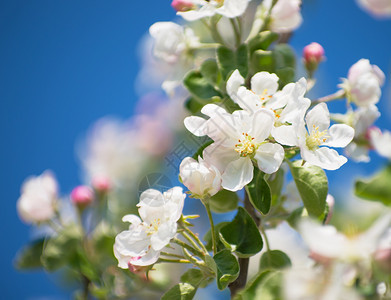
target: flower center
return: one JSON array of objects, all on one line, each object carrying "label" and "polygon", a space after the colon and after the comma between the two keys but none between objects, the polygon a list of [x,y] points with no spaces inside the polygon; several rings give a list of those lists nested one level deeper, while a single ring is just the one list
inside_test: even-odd
[{"label": "flower center", "polygon": [[268,94],[268,89],[264,89],[261,95],[259,95],[260,99],[262,102],[267,100],[271,98],[272,98],[272,96]]},{"label": "flower center", "polygon": [[161,223],[161,221],[159,217],[158,219],[154,219],[149,225],[148,227],[147,225],[147,234],[148,236],[153,234],[157,232],[159,227]]},{"label": "flower center", "polygon": [[321,131],[319,131],[319,127],[316,127],[314,124],[310,134],[309,136],[308,133],[306,139],[306,143],[307,147],[311,150],[315,150],[316,149],[328,139],[330,137],[327,135],[328,131],[327,130]]},{"label": "flower center", "polygon": [[257,148],[254,142],[254,138],[249,135],[246,133],[242,133],[243,137],[243,138],[238,140],[239,143],[235,145],[235,151],[238,152],[241,157],[244,157],[255,154],[256,148]]}]

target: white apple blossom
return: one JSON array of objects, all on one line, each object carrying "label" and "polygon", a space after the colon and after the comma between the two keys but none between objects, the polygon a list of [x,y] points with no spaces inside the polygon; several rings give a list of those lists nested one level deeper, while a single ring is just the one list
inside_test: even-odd
[{"label": "white apple blossom", "polygon": [[347,98],[358,106],[368,106],[372,104],[376,104],[379,100],[381,95],[381,86],[384,84],[385,76],[378,66],[374,65],[371,65],[368,59],[361,59],[352,66],[349,70],[347,79],[343,79],[343,83],[339,86],[344,89],[347,94]]},{"label": "white apple blossom", "polygon": [[[275,32],[279,33],[283,33],[292,31],[296,29],[300,26],[302,22],[302,18],[300,10],[301,0],[278,0],[274,6],[271,11],[270,18],[270,29]],[[262,16],[264,20],[272,5],[273,0],[264,0],[262,3]]]},{"label": "white apple blossom", "polygon": [[194,159],[190,157],[186,157],[180,164],[180,176],[183,183],[191,192],[195,196],[201,199],[207,196],[212,196],[216,194],[221,188],[221,175],[219,171],[215,166],[211,165],[206,162],[200,157],[198,158],[198,162]]},{"label": "white apple blossom", "polygon": [[371,130],[369,130],[369,135],[371,144],[378,154],[390,160],[391,160],[391,133],[390,131],[386,131],[382,132],[378,128],[374,128]]},{"label": "white apple blossom", "polygon": [[245,11],[248,5],[249,0],[189,0],[193,5],[192,9],[184,11],[178,11],[177,14],[181,16],[188,21],[193,21],[201,19],[207,17],[211,17],[217,14],[224,16],[228,18],[234,18],[242,15]]},{"label": "white apple blossom", "polygon": [[208,104],[202,108],[201,112],[210,118],[207,120],[195,116],[187,117],[184,122],[187,129],[197,136],[201,136],[208,135],[215,142],[206,148],[203,156],[206,162],[216,166],[222,174],[222,187],[228,190],[236,191],[241,189],[253,179],[253,166],[252,159],[256,160],[260,170],[269,174],[276,172],[279,168],[284,157],[284,151],[281,145],[277,144],[271,143],[266,140],[269,136],[274,123],[274,113],[267,109],[260,109],[254,113],[240,110],[229,114],[222,108],[214,104]]},{"label": "white apple blossom", "polygon": [[175,235],[177,230],[177,222],[182,213],[184,203],[185,195],[180,187],[175,187],[163,193],[153,189],[148,189],[141,194],[138,206],[141,219],[135,215],[127,215],[123,217],[122,221],[131,223],[129,229],[118,234],[115,239],[114,250],[114,254],[118,261],[118,266],[125,269],[128,268],[129,264],[137,266],[145,266],[150,265],[156,262],[162,249],[166,246]]},{"label": "white apple blossom", "polygon": [[28,178],[23,184],[21,190],[21,195],[17,202],[17,208],[19,216],[25,223],[36,223],[48,221],[55,216],[58,185],[54,175],[49,171],[45,171],[39,176]]},{"label": "white apple blossom", "polygon": [[330,118],[329,111],[325,103],[320,103],[307,113],[305,120],[308,129],[307,130],[303,120],[296,128],[296,135],[293,137],[288,133],[285,137],[281,136],[285,144],[295,146],[299,146],[302,159],[313,165],[315,165],[328,170],[333,170],[337,169],[347,162],[347,159],[336,151],[327,147],[321,147],[319,146],[342,147],[347,146],[352,140],[354,136],[354,129],[346,124],[335,124],[330,127]]},{"label": "white apple blossom", "polygon": [[342,233],[338,232],[334,226],[328,225],[323,226],[320,224],[310,219],[303,219],[299,225],[299,231],[301,234],[303,239],[308,246],[312,253],[322,257],[349,263],[360,262],[364,264],[370,262],[380,240],[380,239],[390,226],[391,222],[391,214],[387,213],[376,221],[366,232],[353,236],[347,236]]},{"label": "white apple blossom", "polygon": [[347,124],[355,129],[355,133],[353,141],[345,147],[345,154],[354,160],[358,162],[369,162],[369,158],[368,153],[371,146],[368,140],[368,130],[379,117],[380,113],[375,105],[371,105],[367,107],[360,107],[355,111],[350,111],[344,115],[340,114],[333,114],[332,118],[340,122]]},{"label": "white apple blossom", "polygon": [[[243,85],[245,80],[236,69],[227,81],[227,91],[230,97],[242,108],[252,113],[263,108],[269,109],[274,113],[275,117],[274,125],[271,132],[272,136],[281,144],[290,145],[296,143],[291,139],[295,137],[295,125],[303,120],[306,110],[309,108],[311,101],[304,97],[307,85],[305,78],[301,78],[298,82],[288,84],[280,91],[278,91],[278,78],[276,74],[272,74],[267,72],[260,72],[255,74],[251,79],[251,90],[249,90]],[[287,137],[292,137],[288,141]]]},{"label": "white apple blossom", "polygon": [[151,26],[149,30],[150,34],[155,40],[154,48],[153,51],[155,56],[169,63],[174,63],[181,59],[185,51],[199,46],[199,38],[196,36],[191,28],[184,28],[176,23],[170,22],[157,22]]},{"label": "white apple blossom", "polygon": [[391,1],[387,0],[357,0],[358,4],[364,9],[373,15],[377,17],[391,17]]}]

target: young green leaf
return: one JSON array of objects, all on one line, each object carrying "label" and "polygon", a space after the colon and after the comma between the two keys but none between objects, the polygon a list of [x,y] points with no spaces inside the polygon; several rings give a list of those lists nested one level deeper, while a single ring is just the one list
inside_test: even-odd
[{"label": "young green leaf", "polygon": [[220,97],[221,95],[208,81],[207,79],[203,77],[201,73],[198,71],[193,70],[188,73],[184,79],[184,84],[190,93],[195,97],[202,100],[208,100],[216,96]]},{"label": "young green leaf", "polygon": [[291,261],[289,257],[283,252],[279,250],[271,250],[264,253],[263,254],[260,261],[260,268],[261,270],[272,269],[282,269],[291,266]]},{"label": "young green leaf", "polygon": [[[225,249],[225,247],[224,245],[219,238],[219,232],[222,227],[229,223],[230,222],[222,222],[215,225],[215,230],[217,245],[217,251],[219,251]],[[212,237],[210,228],[206,234],[205,234],[203,239],[204,239],[207,244],[205,245],[207,249],[207,250],[212,251]]]},{"label": "young green leaf", "polygon": [[210,84],[217,87],[221,79],[221,75],[216,60],[212,59],[207,59],[209,60],[204,61],[200,68],[200,71],[202,75]]},{"label": "young green leaf", "polygon": [[224,80],[226,80],[231,73],[237,68],[242,76],[246,77],[248,72],[248,61],[247,63],[248,56],[247,51],[247,47],[244,43],[235,51],[228,48],[224,46],[220,46],[217,50],[217,60]]},{"label": "young green leaf", "polygon": [[375,201],[379,201],[388,206],[391,206],[391,165],[389,165],[382,170],[371,178],[367,180],[357,180],[355,184],[355,193],[358,197],[369,200]]},{"label": "young green leaf", "polygon": [[161,299],[164,300],[192,300],[197,290],[197,288],[192,285],[188,283],[179,283],[174,286],[163,295]]},{"label": "young green leaf", "polygon": [[238,277],[239,273],[239,266],[238,262],[236,258],[229,250],[226,249],[221,251],[214,255],[214,259],[217,267],[217,285],[220,290],[224,290],[230,282],[232,282]]},{"label": "young green leaf", "polygon": [[260,49],[263,50],[267,50],[272,43],[278,39],[279,35],[276,33],[269,31],[264,31],[262,32],[261,32],[249,41],[248,46],[250,54],[251,54],[255,51]]},{"label": "young green leaf", "polygon": [[326,198],[328,193],[328,182],[327,177],[323,169],[319,167],[307,164],[302,165],[302,161],[300,160],[289,164],[291,172],[305,207],[307,210],[309,215],[315,217],[319,217],[324,213],[325,209]]},{"label": "young green leaf", "polygon": [[37,240],[32,242],[21,249],[17,255],[16,259],[15,260],[15,266],[17,269],[26,270],[41,268],[42,264],[40,258],[41,257],[45,239],[39,239]]},{"label": "young green leaf", "polygon": [[258,229],[254,221],[244,208],[238,207],[238,212],[234,219],[220,229],[220,238],[223,243],[240,257],[249,257],[256,254],[262,249],[263,245],[262,238]]},{"label": "young green leaf", "polygon": [[216,194],[209,199],[209,202],[211,210],[216,213],[223,213],[231,211],[236,209],[238,205],[239,199],[238,195],[234,192],[233,192],[226,190],[221,190]]},{"label": "young green leaf", "polygon": [[269,212],[271,205],[271,192],[270,188],[268,184],[264,178],[264,173],[255,168],[254,173],[254,177],[252,181],[248,184],[247,189],[249,193],[249,199],[253,206],[260,212],[265,215]]}]

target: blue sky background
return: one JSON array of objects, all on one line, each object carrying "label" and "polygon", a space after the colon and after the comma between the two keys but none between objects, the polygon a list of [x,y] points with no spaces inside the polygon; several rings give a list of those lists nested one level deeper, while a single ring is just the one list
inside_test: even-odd
[{"label": "blue sky background", "polygon": [[[82,1],[68,0],[0,0],[0,181],[2,208],[0,212],[1,229],[0,266],[1,295],[5,299],[69,299],[69,293],[56,285],[51,277],[42,272],[20,273],[13,269],[12,262],[17,250],[29,240],[30,228],[18,220],[15,207],[21,184],[26,177],[50,169],[55,172],[63,194],[67,193],[80,182],[80,170],[75,152],[75,142],[80,139],[91,124],[100,117],[111,115],[126,118],[131,115],[138,97],[135,92],[134,82],[139,68],[137,53],[138,42],[153,22],[172,20],[175,16],[169,1],[155,0],[145,1],[123,0],[86,0]],[[349,67],[361,58],[368,58],[386,73],[387,81],[379,107],[383,115],[377,124],[381,127],[391,129],[391,88],[389,79],[391,67],[391,20],[375,20],[358,7],[353,0],[331,0],[325,1],[309,0],[304,2],[303,12],[304,22],[294,35],[291,42],[297,54],[301,54],[302,48],[313,41],[321,43],[326,51],[327,61],[321,65],[318,75],[319,85],[315,91],[321,96],[334,92],[341,76],[346,76]],[[338,190],[332,185],[351,174],[370,174],[386,161],[373,155],[374,161],[371,165],[349,163],[342,169],[329,174],[332,188]]]}]

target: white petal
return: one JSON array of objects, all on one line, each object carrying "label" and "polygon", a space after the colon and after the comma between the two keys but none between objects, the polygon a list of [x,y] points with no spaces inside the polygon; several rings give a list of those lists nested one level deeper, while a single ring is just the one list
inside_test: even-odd
[{"label": "white petal", "polygon": [[147,189],[147,190],[143,192],[140,196],[140,202],[136,205],[139,207],[146,205],[154,207],[158,207],[164,205],[165,201],[162,193],[159,191],[155,189]]},{"label": "white petal", "polygon": [[173,222],[176,222],[180,217],[182,213],[185,197],[186,199],[186,194],[183,193],[183,189],[180,187],[174,187],[163,193],[167,202],[164,207],[164,214],[167,215],[166,218]]},{"label": "white petal", "polygon": [[167,222],[160,225],[157,232],[151,236],[151,245],[154,250],[158,251],[162,249],[169,243],[171,239],[175,236],[177,228],[177,224],[174,222]]},{"label": "white petal", "polygon": [[328,129],[330,125],[330,120],[329,111],[326,104],[324,103],[320,103],[307,113],[307,115],[305,119],[307,124],[308,129],[311,133],[314,127],[319,127],[318,131],[323,131]]},{"label": "white petal", "polygon": [[247,7],[249,0],[224,0],[224,5],[216,10],[217,13],[222,15],[228,18],[232,18],[240,16],[244,13]]},{"label": "white petal", "polygon": [[238,90],[240,86],[244,84],[244,79],[241,75],[239,71],[240,70],[235,70],[228,79],[226,87],[227,92],[231,99],[235,101],[236,102],[238,102],[237,97]]},{"label": "white petal", "polygon": [[312,151],[305,147],[301,147],[301,155],[303,159],[309,163],[320,167],[327,170],[335,170],[339,168],[348,161],[345,156],[339,155],[337,151],[326,147],[322,147],[314,151]]},{"label": "white petal", "polygon": [[222,115],[227,114],[227,111],[223,108],[215,104],[207,104],[201,109],[201,113],[210,117],[212,117],[215,115]]},{"label": "white petal", "polygon": [[128,222],[132,224],[137,226],[137,225],[141,224],[141,219],[139,217],[135,215],[129,214],[130,215],[125,215],[122,219],[123,222]]},{"label": "white petal", "polygon": [[222,188],[232,191],[236,191],[240,190],[253,179],[253,167],[252,162],[250,158],[241,157],[236,160],[228,164],[225,171],[222,175]]},{"label": "white petal", "polygon": [[208,121],[203,118],[196,116],[189,116],[191,117],[186,117],[184,120],[184,124],[187,130],[188,130],[193,134],[196,136],[202,136],[206,135],[206,122]]},{"label": "white petal", "polygon": [[253,137],[255,138],[255,142],[258,143],[262,142],[267,138],[268,138],[270,134],[274,124],[275,116],[273,112],[271,110],[267,109],[260,109],[253,114],[251,122],[251,129],[248,133]]},{"label": "white petal", "polygon": [[258,95],[244,87],[245,86],[241,86],[238,90],[236,99],[233,99],[241,108],[245,110],[250,112],[254,112],[258,110],[258,109],[262,107],[263,103]]},{"label": "white petal", "polygon": [[232,147],[228,148],[215,143],[212,144],[203,150],[203,157],[206,162],[211,165],[214,165],[221,173],[225,170],[229,163],[239,158],[239,156],[237,152]]},{"label": "white petal", "polygon": [[366,147],[358,146],[356,143],[352,142],[348,145],[347,145],[344,151],[345,154],[352,159],[357,162],[369,162],[370,160],[369,156],[368,155],[368,148]]},{"label": "white petal", "polygon": [[298,146],[297,133],[297,129],[295,126],[289,125],[283,125],[278,127],[274,127],[271,132],[272,135],[278,143],[289,146]]},{"label": "white petal", "polygon": [[285,153],[283,148],[281,145],[272,143],[267,143],[259,146],[256,152],[255,157],[257,161],[259,169],[268,174],[276,172],[279,168],[284,158]]},{"label": "white petal", "polygon": [[137,259],[133,258],[130,262],[132,265],[139,266],[148,266],[154,264],[158,259],[160,255],[160,251],[156,251],[151,248],[151,249],[148,250],[146,254]]},{"label": "white petal", "polygon": [[267,95],[272,95],[277,91],[278,87],[278,81],[279,79],[277,75],[273,73],[273,74],[266,72],[257,72],[251,79],[251,87],[252,91],[261,96],[266,89]]},{"label": "white petal", "polygon": [[178,15],[182,16],[185,20],[190,21],[194,21],[205,17],[209,17],[215,15],[216,11],[216,9],[213,5],[209,4],[207,4],[203,6],[198,10],[191,10],[183,12],[177,12],[177,16]]},{"label": "white petal", "polygon": [[333,147],[344,147],[348,145],[352,140],[354,136],[354,129],[351,127],[347,125],[343,124],[335,124],[330,127],[329,132],[330,138],[327,139],[325,143],[321,144],[323,145]]},{"label": "white petal", "polygon": [[380,130],[370,130],[370,137],[371,143],[375,149],[378,153],[380,155],[391,160],[391,132],[387,131],[383,133],[380,132]]}]

